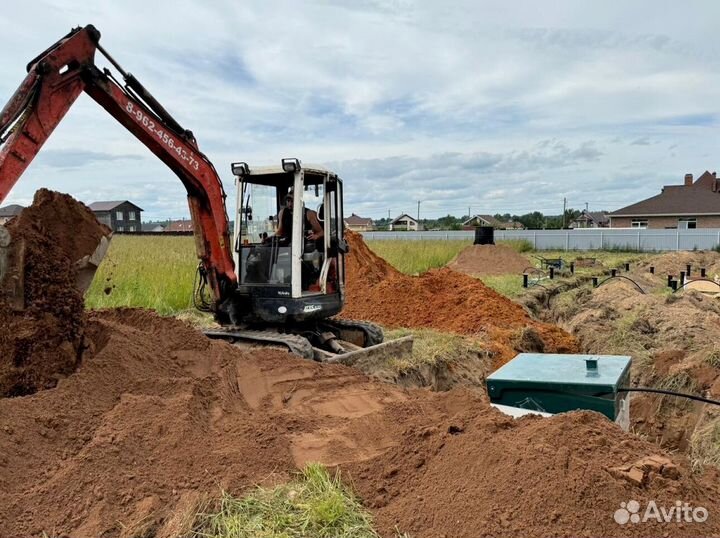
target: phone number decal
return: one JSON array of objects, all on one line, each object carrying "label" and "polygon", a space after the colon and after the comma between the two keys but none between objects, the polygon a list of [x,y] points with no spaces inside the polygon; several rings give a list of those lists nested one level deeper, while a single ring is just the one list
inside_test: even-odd
[{"label": "phone number decal", "polygon": [[196,158],[193,152],[189,152],[184,148],[170,135],[162,129],[156,129],[156,125],[155,121],[147,116],[140,108],[136,108],[133,103],[128,102],[126,106],[126,111],[132,116],[143,126],[169,148],[170,150],[175,152],[181,160],[188,162],[190,166],[197,170],[199,169],[199,162]]}]

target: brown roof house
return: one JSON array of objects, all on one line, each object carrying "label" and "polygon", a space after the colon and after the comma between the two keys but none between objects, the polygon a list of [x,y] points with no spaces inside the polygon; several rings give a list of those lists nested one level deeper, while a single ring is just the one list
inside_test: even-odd
[{"label": "brown roof house", "polygon": [[660,194],[610,213],[611,228],[691,229],[698,228],[720,228],[720,184],[715,172],[705,171],[697,180],[693,181],[693,174],[686,174],[682,185],[672,185],[664,186]]},{"label": "brown roof house", "polygon": [[405,213],[398,217],[393,220],[389,225],[389,231],[419,231],[423,230],[423,225],[416,219]]},{"label": "brown roof house", "polygon": [[344,219],[345,224],[347,228],[353,231],[370,231],[374,230],[374,224],[372,218],[363,218],[359,216],[352,212],[352,215]]},{"label": "brown roof house", "polygon": [[525,229],[522,223],[513,221],[508,222],[501,221],[490,215],[476,215],[463,222],[462,226],[464,230],[471,230],[477,227],[491,227],[500,230]]},{"label": "brown roof house", "polygon": [[610,221],[607,213],[603,212],[592,212],[584,210],[579,216],[571,221],[569,227],[573,229],[580,228],[608,228]]},{"label": "brown roof house", "polygon": [[24,207],[16,204],[11,204],[11,205],[0,207],[0,226],[8,222],[16,216],[20,214]]}]

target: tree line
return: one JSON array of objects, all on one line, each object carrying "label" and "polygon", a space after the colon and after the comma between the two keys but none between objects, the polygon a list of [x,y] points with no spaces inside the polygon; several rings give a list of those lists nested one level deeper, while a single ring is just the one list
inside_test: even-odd
[{"label": "tree line", "polygon": [[[545,215],[541,212],[535,210],[534,212],[518,215],[508,213],[502,214],[496,214],[492,216],[501,222],[518,222],[522,224],[528,229],[563,229],[563,215]],[[419,219],[425,230],[461,230],[464,222],[471,218],[468,214],[458,217],[449,214],[436,219]],[[565,211],[564,225],[567,227],[571,221],[579,217],[582,213],[582,211],[570,208]],[[387,229],[393,219],[382,218],[374,220],[375,227],[379,230]]]}]

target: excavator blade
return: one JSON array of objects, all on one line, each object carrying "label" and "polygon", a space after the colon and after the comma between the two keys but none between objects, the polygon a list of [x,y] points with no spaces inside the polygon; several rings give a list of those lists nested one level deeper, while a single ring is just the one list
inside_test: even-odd
[{"label": "excavator blade", "polygon": [[409,357],[412,353],[414,340],[413,336],[406,336],[394,340],[390,340],[368,347],[358,349],[344,353],[322,358],[323,362],[343,364],[347,366],[353,366],[359,361],[386,361],[390,359],[399,359]]},{"label": "excavator blade", "polygon": [[[0,301],[8,305],[12,310],[21,311],[25,308],[24,293],[25,255],[25,241],[19,237],[13,237],[10,231],[0,224]],[[90,286],[97,268],[107,252],[111,236],[103,236],[93,253],[75,262],[77,272],[76,281],[76,287],[84,294]]]},{"label": "excavator blade", "polygon": [[24,275],[25,243],[21,238],[14,239],[7,228],[0,224],[0,301],[8,305],[12,310],[22,310],[24,307]]}]

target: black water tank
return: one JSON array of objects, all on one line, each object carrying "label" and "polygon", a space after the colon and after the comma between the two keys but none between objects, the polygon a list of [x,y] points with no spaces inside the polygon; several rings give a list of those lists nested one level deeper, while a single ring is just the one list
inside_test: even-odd
[{"label": "black water tank", "polygon": [[490,226],[484,226],[482,227],[477,227],[475,230],[475,235],[474,244],[479,245],[494,244],[494,228]]}]

